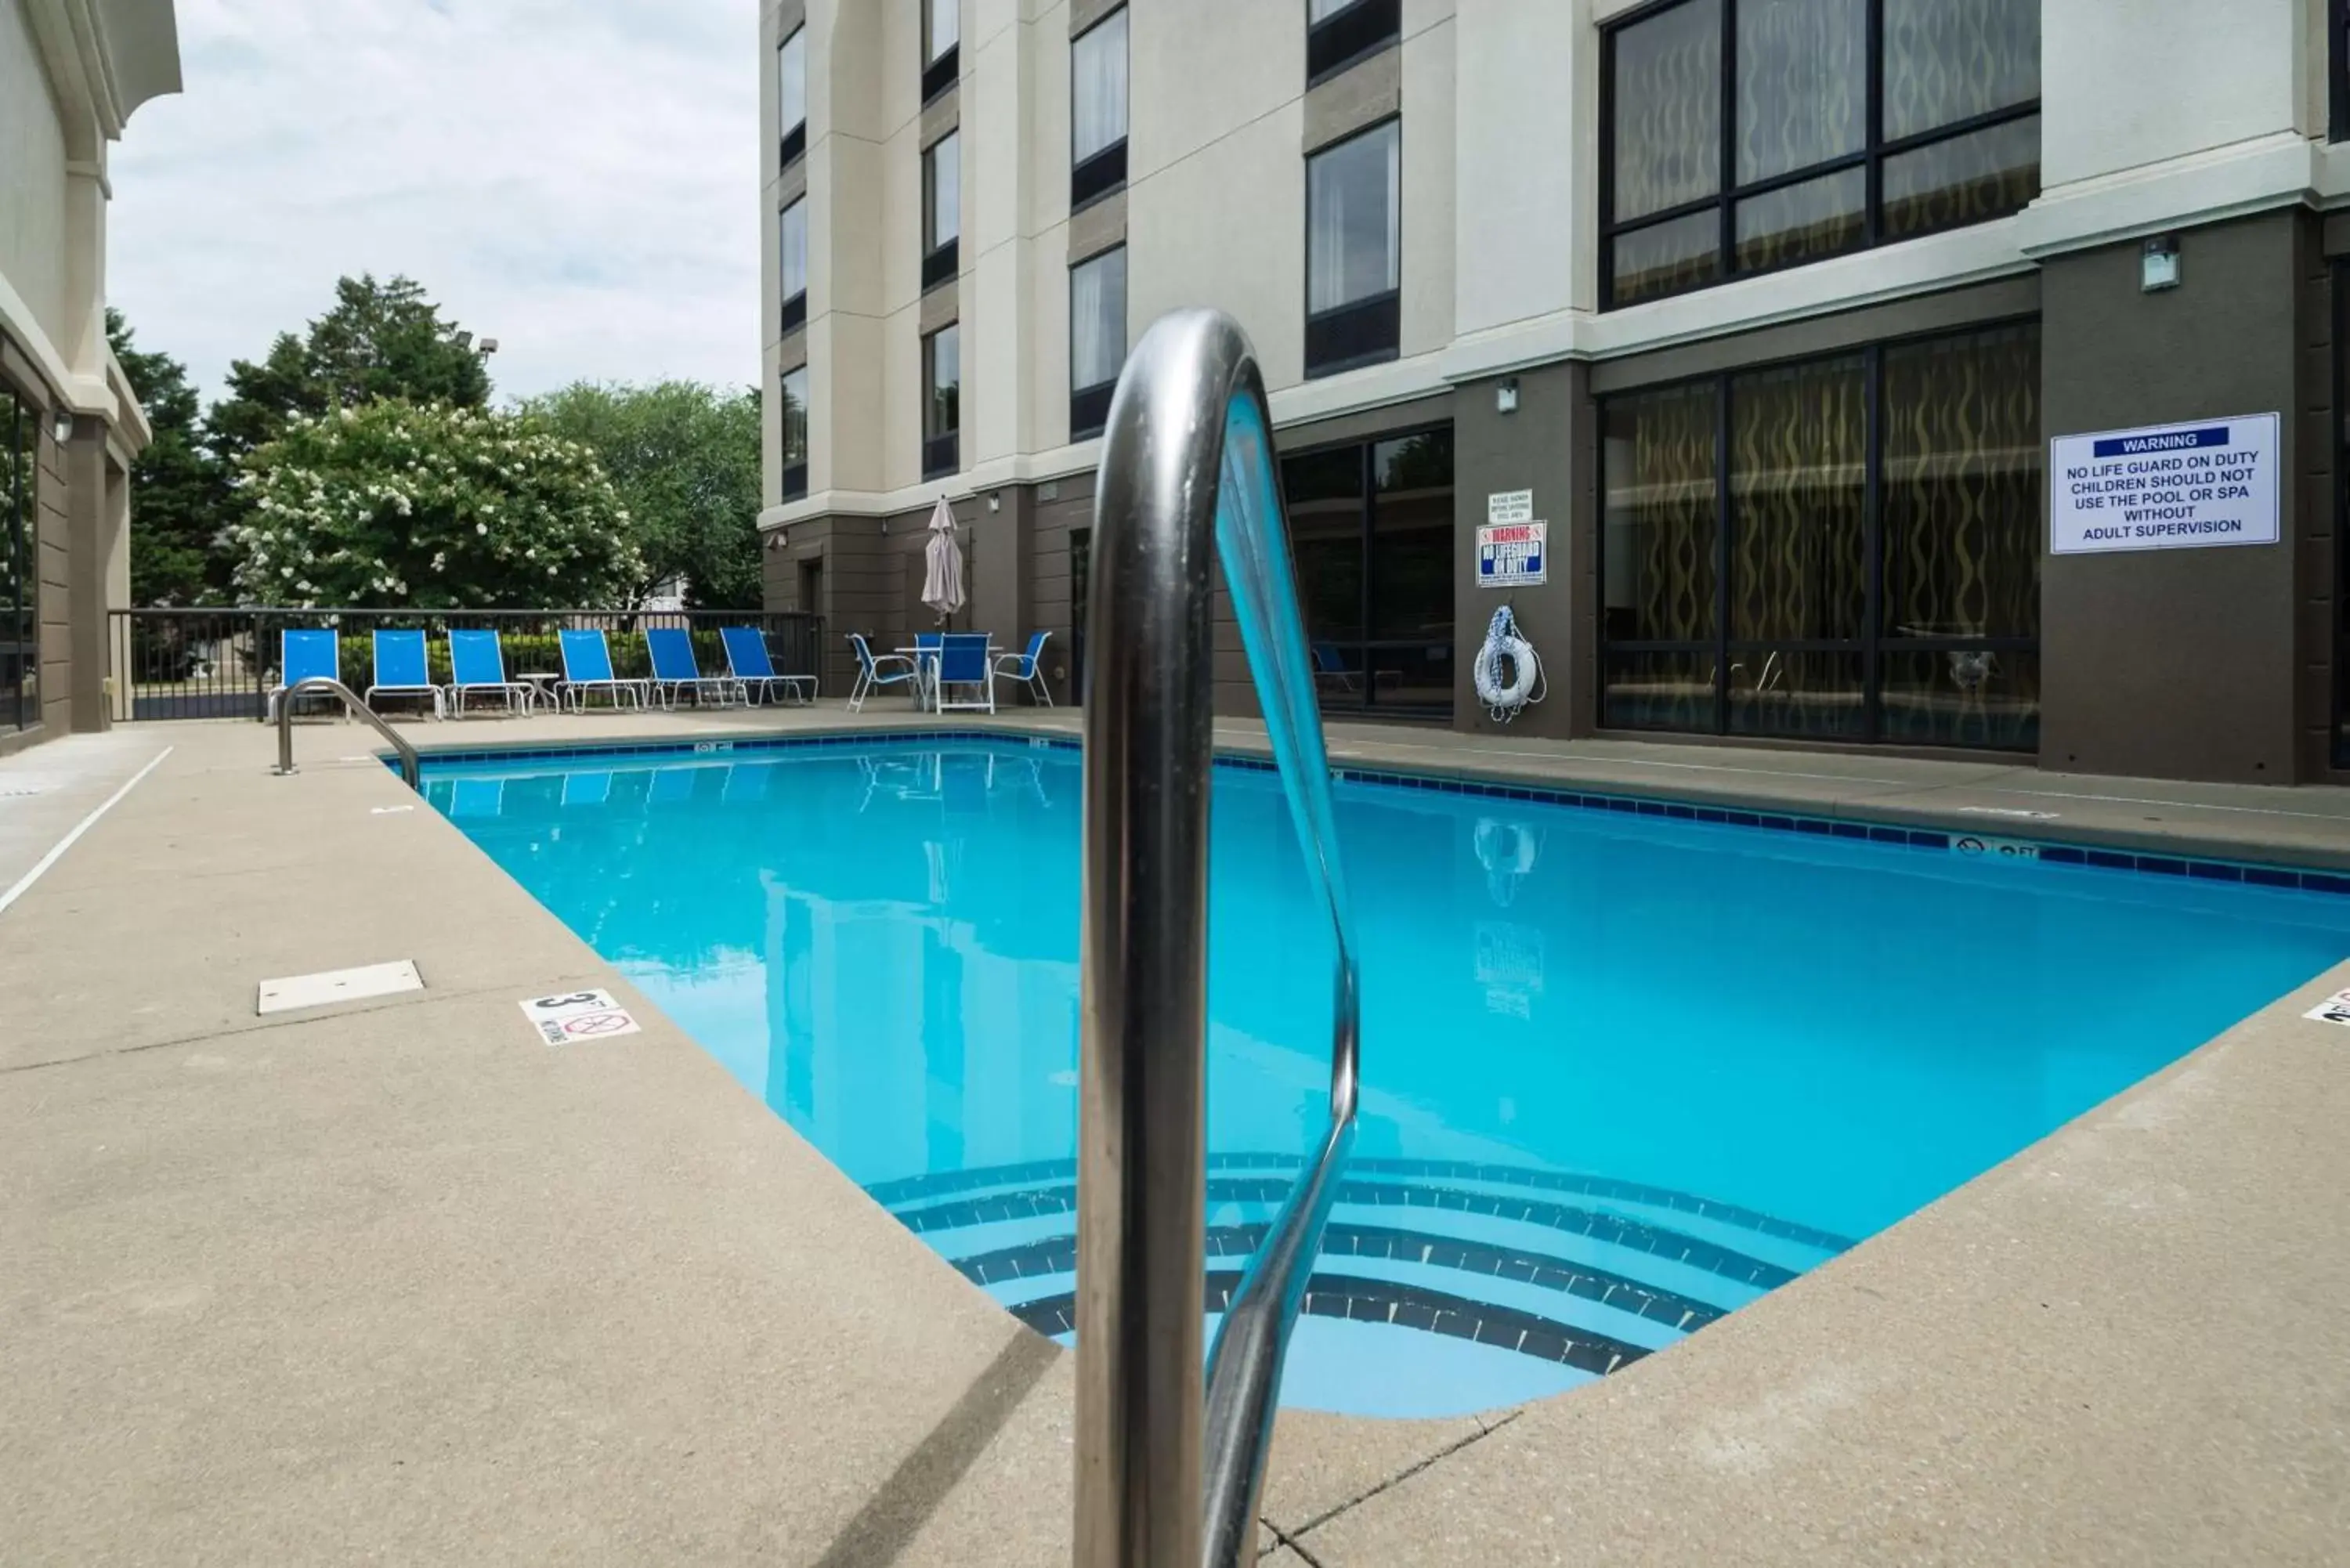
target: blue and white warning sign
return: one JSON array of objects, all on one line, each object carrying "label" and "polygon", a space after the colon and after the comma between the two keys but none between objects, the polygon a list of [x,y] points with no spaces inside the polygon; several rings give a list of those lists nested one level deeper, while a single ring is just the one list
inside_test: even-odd
[{"label": "blue and white warning sign", "polygon": [[1480,587],[1503,589],[1543,584],[1546,581],[1547,548],[1547,522],[1530,518],[1523,521],[1491,522],[1477,528],[1477,581]]},{"label": "blue and white warning sign", "polygon": [[2059,555],[2277,543],[2279,539],[2278,415],[2272,413],[2143,429],[2055,437],[2051,449],[2051,550]]}]

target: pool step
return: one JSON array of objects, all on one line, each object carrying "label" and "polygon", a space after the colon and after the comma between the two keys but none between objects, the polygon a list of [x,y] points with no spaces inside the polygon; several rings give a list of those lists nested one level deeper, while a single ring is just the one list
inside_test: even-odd
[{"label": "pool step", "polygon": [[[1307,1314],[1464,1337],[1601,1375],[1674,1342],[1850,1245],[1845,1238],[1731,1204],[1614,1179],[1491,1163],[1367,1158],[1352,1161],[1340,1187],[1308,1292]],[[1074,1162],[1045,1160],[932,1174],[873,1185],[868,1190],[1024,1321],[1049,1335],[1072,1333],[1076,1258]],[[1296,1156],[1241,1153],[1211,1155],[1205,1257],[1208,1310],[1218,1313],[1296,1178]]]}]

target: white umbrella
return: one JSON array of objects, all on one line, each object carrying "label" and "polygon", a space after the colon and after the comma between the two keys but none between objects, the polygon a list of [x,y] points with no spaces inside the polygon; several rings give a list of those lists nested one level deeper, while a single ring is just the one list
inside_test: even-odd
[{"label": "white umbrella", "polygon": [[921,602],[939,615],[941,623],[965,605],[963,561],[954,535],[955,521],[946,500],[940,498],[929,522],[931,536],[926,551],[927,571]]}]

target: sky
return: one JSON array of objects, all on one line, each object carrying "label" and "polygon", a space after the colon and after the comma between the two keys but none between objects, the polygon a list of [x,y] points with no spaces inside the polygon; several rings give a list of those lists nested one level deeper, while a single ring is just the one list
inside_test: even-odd
[{"label": "sky", "polygon": [[232,358],[261,359],[274,337],[326,312],[338,275],[409,274],[463,327],[500,341],[490,369],[501,397],[533,395],[579,379],[644,382],[674,378],[743,386],[758,379],[758,38],[756,0],[178,0],[184,93],[142,106],[113,151],[108,267],[109,301],[125,312],[140,348],[182,358],[208,398],[218,395]]}]

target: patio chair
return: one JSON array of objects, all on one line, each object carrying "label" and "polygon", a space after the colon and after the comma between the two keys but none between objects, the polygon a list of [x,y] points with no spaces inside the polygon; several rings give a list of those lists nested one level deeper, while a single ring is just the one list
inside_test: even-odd
[{"label": "patio chair", "polygon": [[674,708],[681,694],[691,689],[698,707],[708,704],[714,691],[717,702],[725,704],[739,695],[745,705],[749,700],[742,683],[732,676],[704,676],[700,670],[689,631],[681,627],[647,628],[644,635],[652,668],[650,687],[664,707]]},{"label": "patio chair", "polygon": [[[989,657],[989,638],[982,633],[946,634],[935,660],[934,683],[936,711],[982,711],[992,714],[996,711]],[[971,687],[977,694],[960,701],[949,701],[949,688]]]},{"label": "patio chair", "polygon": [[1310,651],[1317,685],[1325,685],[1343,693],[1359,694],[1362,689],[1359,677],[1347,668],[1336,645],[1329,642],[1315,642],[1311,645]]},{"label": "patio chair", "polygon": [[[291,689],[305,680],[321,677],[340,680],[338,632],[328,629],[288,629],[281,632],[280,680],[268,695],[266,711],[268,718],[275,720],[280,701],[288,701]],[[339,701],[330,696],[323,699],[331,701]]]},{"label": "patio chair", "polygon": [[1054,703],[1041,672],[1041,657],[1050,635],[1049,631],[1033,632],[1025,650],[1018,654],[1009,653],[996,656],[991,674],[993,680],[1009,679],[1025,684],[1034,701],[1042,706],[1052,707]]},{"label": "patio chair", "polygon": [[463,718],[469,695],[484,694],[504,700],[509,715],[519,710],[526,714],[535,708],[536,693],[527,683],[509,680],[504,669],[502,644],[497,631],[486,629],[452,630],[448,634],[452,678],[447,689],[450,716]]},{"label": "patio chair", "polygon": [[425,632],[421,629],[377,629],[372,632],[373,680],[362,699],[372,709],[378,696],[423,696],[430,700],[434,719],[443,716],[443,693],[430,679]]},{"label": "patio chair", "polygon": [[942,647],[943,633],[934,631],[915,634],[912,641],[916,652],[912,655],[919,675],[917,706],[926,708],[932,705],[935,697],[938,658]]},{"label": "patio chair", "polygon": [[754,627],[722,628],[721,637],[732,678],[742,685],[746,701],[754,700],[754,694],[762,694],[772,702],[778,688],[805,704],[813,701],[816,680],[813,675],[788,675],[778,673],[774,668],[764,632]]},{"label": "patio chair", "polygon": [[576,711],[585,711],[588,698],[598,691],[605,693],[614,709],[621,706],[623,699],[640,710],[644,705],[643,681],[619,679],[614,672],[605,631],[598,629],[563,629],[557,634],[565,686],[564,701]]},{"label": "patio chair", "polygon": [[920,696],[920,673],[912,658],[898,654],[874,655],[862,633],[847,633],[858,666],[847,707],[851,711],[860,711],[864,701],[877,688],[899,683],[910,683]]}]

